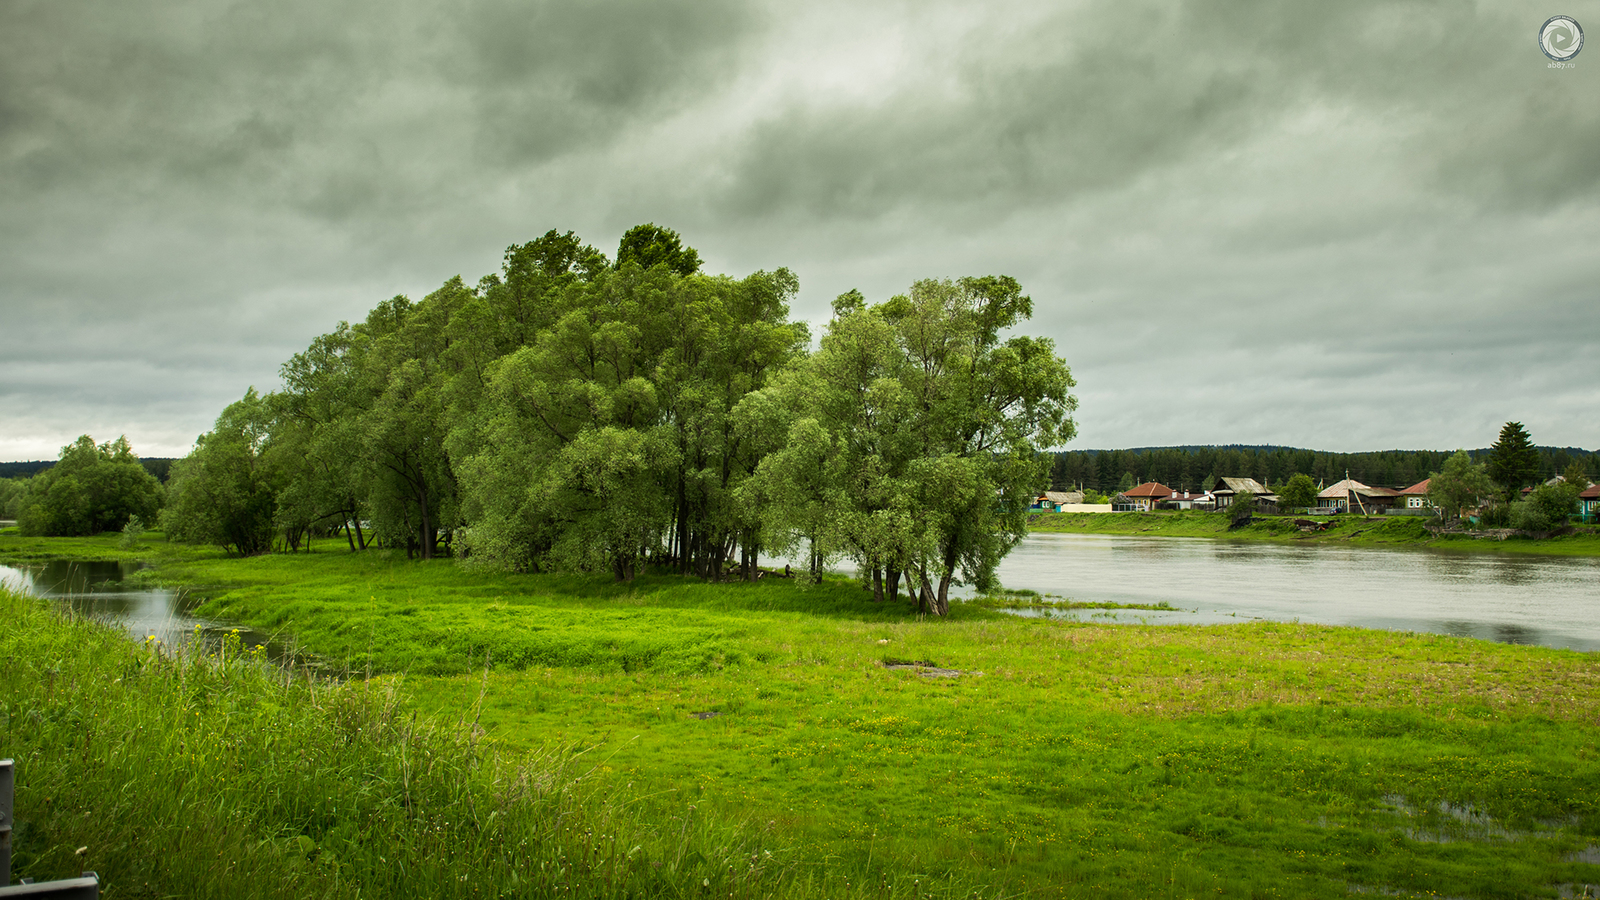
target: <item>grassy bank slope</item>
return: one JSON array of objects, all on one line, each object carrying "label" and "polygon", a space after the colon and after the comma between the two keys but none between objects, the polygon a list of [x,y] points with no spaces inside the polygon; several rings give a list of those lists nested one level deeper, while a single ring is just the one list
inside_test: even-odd
[{"label": "grassy bank slope", "polygon": [[1030,531],[1040,532],[1222,538],[1229,540],[1388,547],[1413,546],[1456,551],[1545,555],[1600,556],[1600,534],[1589,532],[1537,540],[1519,537],[1498,541],[1457,534],[1435,536],[1424,527],[1424,518],[1404,516],[1353,516],[1309,517],[1332,523],[1326,531],[1302,532],[1293,524],[1293,517],[1257,517],[1251,525],[1231,531],[1225,513],[1189,511],[1146,513],[1043,513],[1030,518]]},{"label": "grassy bank slope", "polygon": [[[983,884],[1032,896],[1345,896],[1352,890],[1479,897],[1553,895],[1555,885],[1600,881],[1600,868],[1569,857],[1600,840],[1600,759],[1593,727],[1600,718],[1600,660],[1594,655],[1444,637],[1282,624],[1204,627],[1111,627],[1014,618],[961,606],[953,621],[921,621],[844,583],[807,588],[782,580],[720,586],[657,576],[627,587],[589,578],[472,574],[453,564],[332,553],[244,560],[189,560],[161,571],[212,587],[208,612],[294,632],[311,650],[343,660],[353,672],[408,673],[401,689],[412,709],[452,721],[475,718],[506,753],[569,745],[587,748],[597,782],[682,817],[753,828],[792,852],[793,872],[850,879],[852,892],[892,884]],[[947,678],[885,663],[923,663],[961,673]]]},{"label": "grassy bank slope", "polygon": [[[49,880],[96,870],[106,898],[213,898],[756,897],[864,896],[868,894],[796,863],[759,828],[738,829],[607,788],[590,761],[558,747],[509,759],[483,741],[469,714],[434,725],[397,705],[399,682],[329,684],[271,667],[236,642],[217,653],[164,655],[99,624],[61,618],[37,600],[0,590],[0,754],[17,762],[13,876]],[[910,880],[872,891],[870,896],[919,897],[927,894]]]}]

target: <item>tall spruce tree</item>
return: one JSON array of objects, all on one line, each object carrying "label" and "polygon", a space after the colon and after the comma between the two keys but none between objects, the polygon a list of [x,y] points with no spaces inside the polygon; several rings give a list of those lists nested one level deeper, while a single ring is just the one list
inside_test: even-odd
[{"label": "tall spruce tree", "polygon": [[1497,440],[1491,447],[1487,467],[1488,475],[1509,494],[1534,483],[1537,479],[1540,461],[1538,452],[1520,422],[1509,422],[1504,425]]}]

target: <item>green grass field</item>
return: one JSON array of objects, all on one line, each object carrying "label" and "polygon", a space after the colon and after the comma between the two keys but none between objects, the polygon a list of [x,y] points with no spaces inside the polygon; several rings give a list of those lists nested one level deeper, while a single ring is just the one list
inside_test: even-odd
[{"label": "green grass field", "polygon": [[[376,553],[331,552],[238,560],[152,547],[153,578],[197,587],[209,597],[203,613],[291,635],[305,648],[387,693],[426,722],[477,722],[486,743],[508,759],[579,751],[594,790],[635,804],[643,823],[705,821],[775,854],[787,879],[757,893],[828,896],[903,896],[905,891],[1052,897],[1336,897],[1371,891],[1401,896],[1554,897],[1600,881],[1600,737],[1600,657],[1447,637],[1285,624],[1196,627],[1104,626],[1012,617],[978,604],[958,604],[950,621],[922,620],[842,581],[807,587],[781,578],[726,586],[652,575],[626,586],[591,577],[485,575],[443,559],[423,564]],[[706,886],[682,881],[671,891],[700,896]],[[96,538],[62,547],[91,556]],[[17,539],[0,536],[0,560],[17,546]]]},{"label": "green grass field", "polygon": [[[1407,516],[1258,517],[1248,526],[1231,530],[1226,513],[1194,511],[1143,513],[1041,513],[1032,517],[1028,526],[1032,532],[1197,537],[1247,541],[1382,547],[1416,547],[1463,552],[1566,556],[1600,556],[1600,534],[1589,528],[1570,535],[1540,539],[1514,537],[1503,541],[1476,538],[1463,534],[1434,535],[1423,526],[1427,519]],[[1295,517],[1333,523],[1326,531],[1302,532],[1294,525]]]}]

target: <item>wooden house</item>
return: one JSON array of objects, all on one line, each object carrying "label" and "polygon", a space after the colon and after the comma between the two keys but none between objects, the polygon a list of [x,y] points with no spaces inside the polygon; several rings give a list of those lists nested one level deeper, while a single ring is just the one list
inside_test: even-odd
[{"label": "wooden house", "polygon": [[1400,503],[1401,493],[1392,489],[1370,487],[1347,477],[1319,493],[1316,511],[1320,514],[1330,514],[1344,512],[1353,512],[1364,514],[1380,513]]}]

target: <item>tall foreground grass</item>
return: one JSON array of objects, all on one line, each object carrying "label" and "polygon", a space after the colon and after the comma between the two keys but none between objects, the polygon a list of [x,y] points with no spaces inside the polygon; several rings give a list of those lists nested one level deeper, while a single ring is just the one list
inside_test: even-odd
[{"label": "tall foreground grass", "polygon": [[585,777],[598,762],[569,751],[506,759],[481,744],[470,706],[453,719],[431,724],[399,710],[394,681],[331,683],[270,665],[235,640],[210,653],[191,646],[166,653],[96,623],[62,618],[36,599],[0,590],[0,755],[16,758],[17,784],[13,876],[52,880],[96,869],[106,898],[539,897],[768,897],[830,895],[908,896],[925,890],[923,882],[847,886],[789,866],[781,849],[765,846],[761,832],[711,823],[689,807],[602,792]]}]

